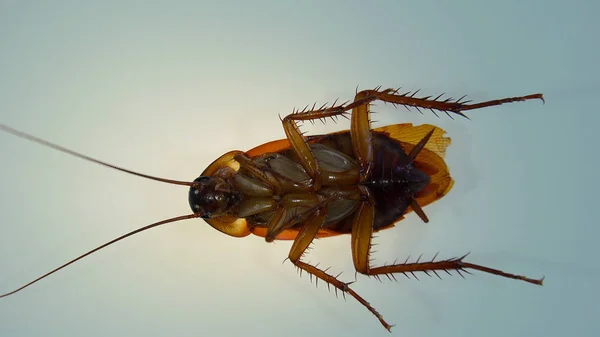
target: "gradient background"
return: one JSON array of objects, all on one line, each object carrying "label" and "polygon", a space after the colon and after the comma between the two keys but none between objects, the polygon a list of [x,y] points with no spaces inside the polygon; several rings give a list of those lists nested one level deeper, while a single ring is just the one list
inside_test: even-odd
[{"label": "gradient background", "polygon": [[[244,150],[284,135],[278,116],[309,103],[351,99],[357,85],[364,89],[378,85],[422,89],[423,94],[447,93],[455,98],[467,94],[476,101],[543,92],[548,103],[533,101],[470,112],[471,122],[376,105],[378,125],[403,122],[432,123],[445,127],[454,141],[447,158],[457,184],[447,198],[425,209],[432,221],[425,226],[413,213],[394,229],[380,234],[375,258],[378,264],[417,255],[451,257],[471,251],[468,261],[534,277],[547,276],[544,288],[475,272],[464,280],[460,276],[379,282],[360,276],[353,288],[375,306],[394,327],[395,336],[598,336],[600,265],[596,246],[600,232],[595,211],[599,189],[596,129],[600,120],[596,99],[600,89],[598,1],[374,1],[269,1],[236,2],[112,1],[5,1],[0,2],[0,122],[118,165],[155,175],[184,180],[192,180],[213,160],[230,149]],[[151,230],[96,254],[14,296],[0,300],[0,336],[389,336],[376,319],[353,299],[338,299],[321,284],[317,290],[305,274],[300,278],[290,263],[282,264],[292,242],[265,243],[261,238],[234,239],[220,234],[198,219]],[[9,291],[85,251],[130,230],[164,218],[189,213],[186,188],[155,183],[99,167],[3,133],[0,137],[2,200],[0,207],[0,292]],[[354,280],[348,236],[318,241],[307,260],[330,266],[346,280]],[[311,134],[348,127],[344,123],[306,128]]]}]

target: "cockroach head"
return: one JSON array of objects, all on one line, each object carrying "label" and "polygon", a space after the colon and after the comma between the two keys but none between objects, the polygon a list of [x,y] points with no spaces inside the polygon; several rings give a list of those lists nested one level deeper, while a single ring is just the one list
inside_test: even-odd
[{"label": "cockroach head", "polygon": [[231,187],[227,181],[220,177],[210,176],[199,176],[194,182],[189,191],[189,204],[193,212],[200,217],[205,219],[220,216],[226,214],[228,210],[238,202],[240,198],[237,192]]}]

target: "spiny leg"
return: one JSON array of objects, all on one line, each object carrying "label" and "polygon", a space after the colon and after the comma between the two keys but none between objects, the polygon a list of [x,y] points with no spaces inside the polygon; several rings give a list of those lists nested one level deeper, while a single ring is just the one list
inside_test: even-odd
[{"label": "spiny leg", "polygon": [[363,183],[369,176],[371,171],[373,160],[373,152],[371,128],[370,115],[370,102],[376,99],[376,95],[371,95],[366,91],[362,91],[356,94],[354,102],[350,106],[352,107],[351,124],[351,140],[352,142],[354,155],[358,162],[360,167],[359,178],[360,183]]},{"label": "spiny leg", "polygon": [[[315,106],[310,110],[298,111],[288,115],[282,119],[283,126],[287,137],[296,153],[299,155],[301,164],[308,174],[314,180],[315,190],[319,189],[322,183],[322,172],[319,168],[318,164],[308,144],[300,131],[296,121],[313,121],[318,119],[333,118],[341,115],[345,115],[348,110],[352,110],[351,123],[351,135],[354,151],[360,167],[359,176],[359,182],[364,182],[369,174],[372,161],[372,157],[371,134],[369,116],[369,104],[373,101],[378,99],[378,96],[367,91],[363,91],[356,94],[354,101],[348,104],[348,102],[338,105],[333,104],[329,109],[324,105],[315,110]],[[347,181],[348,176],[352,176],[352,173],[338,175],[345,178],[335,178],[336,181]],[[388,93],[394,90],[388,89],[381,92],[383,94]],[[328,171],[329,175],[335,176],[336,175]]]},{"label": "spiny leg", "polygon": [[478,103],[470,104],[471,101],[463,101],[466,95],[458,99],[448,98],[441,100],[443,93],[434,98],[433,96],[415,97],[419,90],[412,92],[407,92],[399,95],[399,89],[390,89],[380,90],[377,88],[373,90],[365,90],[357,94],[361,94],[367,97],[375,96],[375,99],[396,105],[402,105],[406,107],[413,107],[420,112],[420,109],[427,109],[431,111],[437,116],[437,111],[443,112],[450,116],[449,112],[468,118],[462,113],[463,111],[472,110],[501,105],[506,103],[519,102],[536,99],[540,99],[544,102],[543,94],[539,93],[522,96],[504,98],[486,101]]},{"label": "spiny leg", "polygon": [[[368,177],[372,163],[372,155],[371,134],[369,110],[369,104],[373,101],[378,99],[377,95],[372,94],[367,91],[363,91],[356,94],[355,99],[351,104],[346,103],[339,105],[334,104],[328,108],[322,106],[316,110],[314,106],[311,110],[306,110],[295,112],[282,119],[283,126],[287,137],[295,151],[299,155],[301,164],[315,182],[315,191],[323,184],[322,177],[323,172],[319,169],[318,164],[308,145],[295,121],[312,121],[318,119],[333,118],[341,115],[344,116],[348,110],[352,110],[351,121],[351,137],[355,155],[359,163],[360,169],[358,173],[358,182],[364,182]],[[355,176],[354,172],[346,174],[337,174],[328,172],[328,175],[332,177],[336,181],[348,181],[348,178]],[[387,89],[380,93],[387,93],[393,91],[392,89]]]},{"label": "spiny leg", "polygon": [[322,184],[321,173],[319,165],[306,140],[300,131],[296,122],[298,115],[316,115],[322,111],[316,110],[296,114],[293,113],[283,118],[282,121],[283,127],[287,138],[290,142],[293,149],[299,157],[301,165],[312,180],[312,185],[315,191],[319,190]]},{"label": "spiny leg", "polygon": [[[431,100],[431,96],[419,98],[414,97],[417,92],[402,94],[398,94],[398,90],[390,89],[380,90],[377,88],[373,90],[364,90],[357,93],[354,102],[348,105],[346,109],[352,108],[351,125],[351,135],[354,153],[360,165],[360,182],[364,182],[369,176],[372,165],[373,152],[371,138],[370,111],[370,103],[376,100],[378,100],[398,105],[411,106],[420,111],[419,108],[423,108],[431,110],[435,114],[435,110],[446,112],[451,112],[466,117],[461,111],[472,110],[512,102],[529,100],[530,99],[543,99],[542,94],[535,94],[526,96],[507,98],[474,104],[466,104],[469,102],[460,102],[465,96],[457,100],[454,100],[450,98],[443,101],[438,101],[441,95]],[[408,159],[412,161],[430,138],[432,134],[428,134],[413,150]],[[412,207],[422,219],[427,223],[427,218],[414,199]]]},{"label": "spiny leg", "polygon": [[436,111],[444,112],[450,116],[450,112],[466,117],[462,111],[472,110],[499,105],[507,103],[538,99],[544,100],[541,93],[536,94],[492,100],[469,105],[470,101],[462,101],[465,96],[455,100],[451,98],[439,100],[443,94],[434,98],[430,96],[422,97],[414,97],[418,91],[411,93],[398,94],[399,90],[390,88],[382,90],[378,87],[373,90],[364,90],[356,93],[354,101],[350,103],[346,102],[340,105],[333,104],[330,108],[324,105],[316,110],[314,106],[309,110],[296,111],[282,119],[283,126],[287,137],[293,148],[300,157],[300,163],[315,183],[315,190],[319,189],[322,183],[322,173],[314,156],[298,127],[296,121],[313,121],[319,119],[333,118],[341,115],[345,116],[346,112],[352,109],[351,122],[351,135],[354,152],[360,167],[359,182],[364,182],[368,177],[372,163],[372,154],[370,116],[370,103],[377,100],[407,107],[413,107],[420,111],[420,109],[429,109],[437,116]]},{"label": "spiny leg", "polygon": [[294,263],[297,267],[322,280],[340,290],[344,293],[348,293],[349,294],[365,307],[374,315],[375,315],[380,322],[384,327],[384,328],[390,332],[393,326],[386,322],[382,315],[367,301],[352,289],[350,288],[348,283],[341,282],[337,277],[327,273],[327,269],[325,270],[320,269],[317,267],[306,263],[301,261],[296,261],[298,262]]},{"label": "spiny leg", "polygon": [[[449,113],[450,112],[466,117],[461,111],[472,110],[501,105],[506,103],[519,102],[536,99],[540,99],[544,102],[543,94],[539,93],[522,96],[504,98],[486,101],[478,103],[470,104],[471,101],[463,101],[466,95],[458,99],[448,98],[440,101],[443,94],[437,96],[414,97],[419,90],[414,92],[398,93],[400,89],[394,89],[390,88],[382,90],[378,87],[372,90],[364,90],[356,93],[354,101],[351,103],[346,102],[339,105],[334,104],[330,107],[322,106],[316,109],[314,105],[310,110],[305,109],[301,111],[295,111],[282,119],[285,128],[296,129],[296,134],[301,134],[293,121],[313,121],[319,119],[323,120],[346,114],[347,111],[365,105],[367,105],[374,101],[378,100],[396,105],[402,105],[408,107],[413,107],[420,111],[420,109],[428,109],[435,113],[437,111]],[[358,124],[364,124],[367,119],[363,116],[355,121]],[[288,138],[294,147],[293,140]]]},{"label": "spiny leg", "polygon": [[337,277],[327,273],[327,269],[324,270],[310,264],[301,261],[301,257],[314,239],[322,226],[327,212],[326,203],[322,203],[313,210],[305,214],[311,214],[304,226],[299,232],[293,243],[288,256],[289,260],[298,268],[333,286],[343,292],[349,294],[369,310],[373,314],[374,314],[385,328],[390,332],[392,326],[386,322],[381,314],[356,292],[349,287],[349,283],[342,282]]},{"label": "spiny leg", "polygon": [[[509,278],[517,279],[532,283],[541,285],[544,279],[531,279],[526,277],[503,272],[499,270],[464,262],[462,261],[466,255],[460,258],[440,261],[434,261],[435,257],[431,261],[419,263],[419,259],[414,263],[408,263],[408,259],[403,263],[371,268],[369,256],[373,231],[374,213],[374,200],[368,188],[362,186],[358,189],[362,195],[362,200],[356,213],[354,222],[352,228],[352,255],[356,271],[360,273],[373,276],[382,275],[392,276],[396,273],[401,273],[405,274],[410,273],[414,275],[414,272],[424,272],[428,274],[429,270],[437,275],[437,271],[442,270],[448,273],[449,270],[455,270],[459,273],[462,271],[469,272],[464,269],[473,269]],[[415,160],[430,138],[434,130],[432,130],[415,146],[407,156],[408,164]],[[425,214],[413,197],[410,205],[423,221],[427,222],[428,220]]]},{"label": "spiny leg", "polygon": [[425,262],[419,262],[420,259],[413,263],[408,263],[408,259],[403,263],[371,268],[369,259],[373,229],[374,213],[373,198],[369,195],[368,188],[363,190],[365,196],[359,207],[353,225],[351,237],[353,262],[357,271],[365,275],[374,276],[385,275],[389,277],[400,273],[406,275],[409,273],[414,275],[415,272],[425,272],[428,276],[430,271],[439,277],[437,271],[443,271],[449,274],[449,271],[454,270],[462,276],[461,271],[469,273],[466,269],[473,269],[507,278],[515,279],[539,285],[543,285],[543,278],[539,279],[533,279],[523,276],[508,273],[487,267],[464,262],[463,261],[466,255],[459,258],[435,261],[435,257],[431,261]]}]

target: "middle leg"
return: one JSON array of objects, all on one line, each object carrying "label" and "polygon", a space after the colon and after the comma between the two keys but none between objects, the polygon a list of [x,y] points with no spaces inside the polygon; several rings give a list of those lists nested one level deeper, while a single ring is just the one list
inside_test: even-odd
[{"label": "middle leg", "polygon": [[298,268],[312,275],[339,290],[344,294],[349,294],[370,311],[374,315],[387,330],[391,332],[392,325],[388,324],[380,313],[368,302],[352,289],[350,288],[349,284],[341,281],[335,276],[328,273],[328,269],[322,269],[308,263],[301,261],[303,255],[316,236],[323,224],[327,211],[326,203],[322,203],[315,208],[313,212],[306,212],[311,214],[303,227],[297,235],[293,243],[288,256],[289,260]]}]

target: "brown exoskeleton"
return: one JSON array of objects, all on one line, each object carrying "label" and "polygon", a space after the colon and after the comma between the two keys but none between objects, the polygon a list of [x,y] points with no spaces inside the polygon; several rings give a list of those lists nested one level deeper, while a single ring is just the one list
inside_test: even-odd
[{"label": "brown exoskeleton", "polygon": [[[193,182],[177,181],[150,176],[124,169],[78,153],[0,124],[2,130],[69,154],[118,170],[146,178],[169,183],[190,186],[189,203],[193,213],[157,222],[123,235],[94,249],[1,297],[9,296],[98,250],[139,232],[164,224],[181,220],[200,217],[217,230],[234,237],[243,237],[251,233],[265,238],[267,242],[278,240],[294,240],[287,258],[298,268],[328,283],[345,294],[352,296],[376,316],[387,331],[392,328],[375,309],[346,283],[324,270],[303,261],[301,256],[315,238],[346,234],[350,234],[352,257],[356,271],[371,276],[423,273],[477,270],[542,286],[543,279],[533,279],[466,262],[463,257],[454,259],[408,262],[372,267],[369,258],[373,233],[391,227],[409,212],[414,211],[424,222],[428,222],[423,207],[442,198],[453,187],[453,181],[443,158],[451,139],[445,138],[443,129],[429,125],[414,126],[410,124],[401,124],[371,129],[370,104],[377,100],[403,106],[465,116],[465,111],[520,101],[543,98],[542,94],[500,99],[474,104],[467,101],[426,97],[417,98],[414,93],[399,94],[398,90],[377,88],[358,92],[353,102],[293,112],[282,119],[286,139],[270,142],[245,152],[231,151],[218,158]],[[345,116],[350,112],[351,130],[322,135],[305,137],[300,131],[297,122]]]}]

